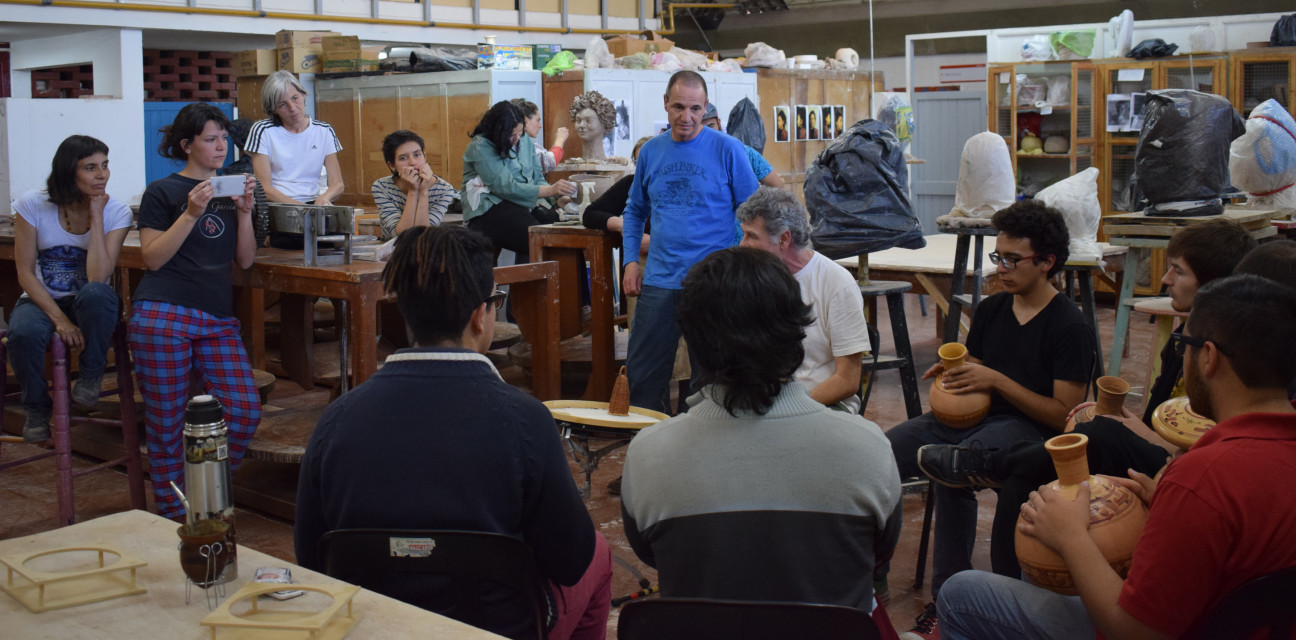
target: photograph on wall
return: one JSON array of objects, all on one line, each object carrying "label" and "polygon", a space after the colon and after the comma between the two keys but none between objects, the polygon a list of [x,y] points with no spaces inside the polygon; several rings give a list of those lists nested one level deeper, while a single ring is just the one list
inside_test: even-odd
[{"label": "photograph on wall", "polygon": [[835,121],[833,115],[833,106],[829,105],[824,105],[821,107],[822,139],[829,140],[834,139],[834,125]]},{"label": "photograph on wall", "polygon": [[841,136],[845,127],[845,110],[844,105],[835,105],[833,109],[834,139]]},{"label": "photograph on wall", "polygon": [[803,141],[808,139],[807,118],[807,105],[796,105],[794,110],[795,116],[795,141]]},{"label": "photograph on wall", "polygon": [[1106,122],[1106,131],[1111,132],[1129,131],[1132,114],[1131,109],[1131,94],[1108,94],[1107,99]]},{"label": "photograph on wall", "polygon": [[1128,131],[1140,132],[1144,123],[1146,109],[1146,93],[1133,93],[1131,96],[1131,116]]},{"label": "photograph on wall", "polygon": [[775,106],[774,111],[775,132],[774,139],[777,142],[787,142],[791,140],[789,118],[789,106]]},{"label": "photograph on wall", "polygon": [[619,141],[629,141],[631,138],[630,131],[631,113],[629,100],[619,99],[614,101],[616,116],[615,135],[615,139]]},{"label": "photograph on wall", "polygon": [[819,105],[807,105],[807,140],[817,140],[821,139],[820,117],[819,119],[820,109]]}]

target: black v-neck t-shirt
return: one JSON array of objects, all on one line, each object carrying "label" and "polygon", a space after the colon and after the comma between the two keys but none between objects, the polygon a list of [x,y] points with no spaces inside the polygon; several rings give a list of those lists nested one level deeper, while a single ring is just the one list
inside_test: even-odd
[{"label": "black v-neck t-shirt", "polygon": [[[1086,383],[1090,378],[1096,351],[1091,330],[1078,308],[1061,294],[1055,295],[1051,301],[1024,325],[1019,323],[1013,311],[1013,294],[999,292],[983,300],[975,311],[966,344],[969,354],[1031,391],[1043,396],[1052,397],[1054,379]],[[997,394],[993,394],[990,415],[1025,415],[1022,411]]]}]

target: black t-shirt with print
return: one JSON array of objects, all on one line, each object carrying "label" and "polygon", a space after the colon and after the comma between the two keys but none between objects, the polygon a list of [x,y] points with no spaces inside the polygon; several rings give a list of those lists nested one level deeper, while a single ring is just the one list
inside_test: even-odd
[{"label": "black t-shirt with print", "polygon": [[[192,308],[223,318],[233,316],[232,266],[237,244],[238,218],[237,207],[230,197],[212,199],[204,212],[173,257],[159,270],[146,272],[133,295],[134,299],[164,302]],[[200,182],[176,173],[149,184],[142,198],[139,211],[139,227],[165,232],[184,212],[188,205],[188,194]]]},{"label": "black t-shirt with print", "polygon": [[[1006,292],[988,296],[976,309],[966,343],[969,354],[1036,394],[1052,398],[1054,379],[1086,383],[1091,375],[1095,351],[1091,331],[1082,314],[1065,296],[1057,295],[1040,311],[1024,325],[1019,323],[1013,311],[1013,296]],[[1024,415],[1023,412],[996,393],[992,398],[991,415]]]}]

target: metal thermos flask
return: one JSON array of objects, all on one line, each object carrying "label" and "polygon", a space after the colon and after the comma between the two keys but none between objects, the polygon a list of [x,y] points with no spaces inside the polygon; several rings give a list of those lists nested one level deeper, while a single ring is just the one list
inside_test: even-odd
[{"label": "metal thermos flask", "polygon": [[228,432],[219,400],[210,395],[199,395],[190,399],[186,408],[183,434],[185,458],[185,488],[194,520],[218,519],[228,524],[226,543],[229,550],[229,562],[214,583],[226,583],[237,579],[237,553],[228,436]]}]

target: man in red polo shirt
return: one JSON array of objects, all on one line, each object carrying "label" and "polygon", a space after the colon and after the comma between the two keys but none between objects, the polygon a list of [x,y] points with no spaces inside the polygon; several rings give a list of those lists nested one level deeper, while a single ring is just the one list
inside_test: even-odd
[{"label": "man in red polo shirt", "polygon": [[1200,289],[1183,332],[1172,335],[1183,355],[1185,386],[1194,409],[1219,423],[1183,455],[1170,464],[1159,482],[1141,475],[1138,481],[1118,479],[1150,505],[1149,519],[1136,548],[1128,577],[1123,581],[1105,561],[1087,532],[1089,488],[1086,482],[1073,502],[1044,485],[1022,506],[1024,534],[1033,536],[1063,556],[1081,596],[1061,596],[1015,579],[981,572],[963,572],[946,581],[938,605],[944,638],[1092,638],[1096,630],[1108,638],[1169,638],[1183,635],[1230,592],[1250,580],[1296,565],[1296,493],[1270,490],[1275,480],[1296,475],[1296,410],[1288,397],[1288,385],[1296,375],[1296,343],[1288,335],[1296,320],[1296,290],[1258,276],[1240,275],[1218,280]]}]

